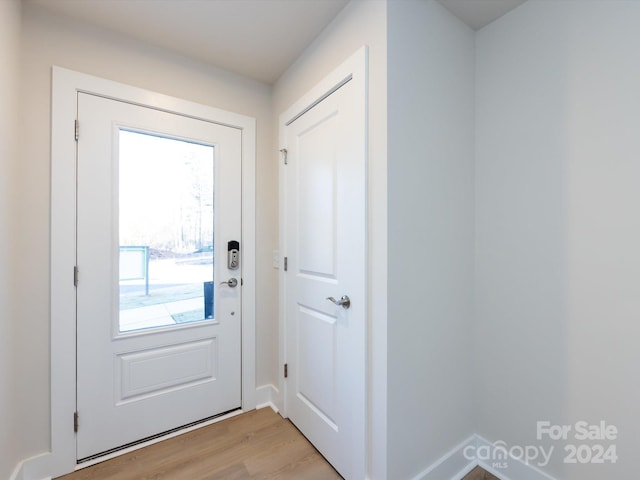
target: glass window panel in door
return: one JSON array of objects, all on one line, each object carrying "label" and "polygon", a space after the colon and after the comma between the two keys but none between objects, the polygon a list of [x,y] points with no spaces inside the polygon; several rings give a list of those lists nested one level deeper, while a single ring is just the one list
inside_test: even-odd
[{"label": "glass window panel in door", "polygon": [[119,332],[126,332],[205,321],[213,318],[214,296],[214,147],[145,133],[120,129],[119,134]]}]

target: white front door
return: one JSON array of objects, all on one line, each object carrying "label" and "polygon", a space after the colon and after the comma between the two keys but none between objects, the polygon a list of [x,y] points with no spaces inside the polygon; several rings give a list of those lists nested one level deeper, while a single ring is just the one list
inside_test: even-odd
[{"label": "white front door", "polygon": [[346,479],[362,479],[365,475],[365,454],[366,302],[366,139],[364,50],[335,72],[312,93],[283,115],[282,145],[286,152],[286,164],[283,168],[284,254],[287,258],[287,269],[284,273],[287,377],[286,381],[286,415]]},{"label": "white front door", "polygon": [[78,93],[77,238],[77,408],[80,423],[77,434],[77,460],[82,460],[241,407],[241,256],[235,243],[241,240],[241,130],[89,94]]}]

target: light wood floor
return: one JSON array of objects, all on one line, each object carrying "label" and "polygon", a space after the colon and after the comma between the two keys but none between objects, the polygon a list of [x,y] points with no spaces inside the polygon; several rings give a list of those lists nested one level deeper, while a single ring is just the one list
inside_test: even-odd
[{"label": "light wood floor", "polygon": [[499,480],[498,478],[482,469],[481,467],[477,467],[465,476],[462,480]]},{"label": "light wood floor", "polygon": [[234,417],[98,464],[59,478],[66,480],[199,480],[282,479],[329,480],[342,478],[293,425],[268,408],[264,408]]},{"label": "light wood floor", "polygon": [[[207,480],[276,479],[329,480],[342,478],[293,425],[268,408],[243,414],[92,466],[59,478],[59,480]],[[477,467],[461,480],[498,480],[496,477]]]}]

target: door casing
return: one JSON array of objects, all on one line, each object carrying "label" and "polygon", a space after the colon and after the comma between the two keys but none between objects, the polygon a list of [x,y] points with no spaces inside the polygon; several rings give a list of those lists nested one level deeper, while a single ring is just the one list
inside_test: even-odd
[{"label": "door casing", "polygon": [[[282,147],[285,143],[285,126],[312,108],[348,82],[353,82],[357,89],[356,95],[362,95],[366,113],[367,109],[368,61],[368,46],[363,46],[324,78],[279,116],[279,143]],[[367,398],[367,384],[369,377],[370,354],[368,350],[369,342],[369,287],[365,285],[366,318],[364,327],[365,333],[364,371],[362,373],[365,379],[365,400],[361,410],[363,427],[358,436],[361,438],[363,455],[361,468],[365,473],[369,462],[369,447],[368,443],[369,433],[369,402]],[[287,325],[288,319],[286,309],[286,276],[281,258],[279,278],[279,363],[282,368],[287,360]],[[287,237],[286,214],[286,207],[288,200],[286,196],[286,170],[283,157],[279,163],[279,236],[280,240],[279,249],[281,256],[285,256],[288,248],[286,242]],[[282,373],[279,379],[279,402],[284,418],[288,417],[287,392],[288,385]],[[364,278],[369,279],[369,227],[368,212],[365,212],[365,243],[367,251]],[[368,163],[368,153],[365,153],[365,162]],[[368,185],[367,179],[363,179],[364,183]],[[364,143],[368,146],[368,137]]]},{"label": "door casing", "polygon": [[245,116],[54,66],[52,78],[51,215],[51,433],[52,451],[40,457],[34,468],[44,476],[57,476],[72,472],[76,467],[76,444],[72,418],[76,408],[76,331],[75,304],[76,294],[73,279],[73,270],[76,263],[76,144],[74,134],[78,92],[85,92],[147,107],[235,127],[242,130],[242,237],[243,255],[242,338],[242,409],[246,411],[256,408],[255,371],[255,171],[256,147],[256,119]]}]

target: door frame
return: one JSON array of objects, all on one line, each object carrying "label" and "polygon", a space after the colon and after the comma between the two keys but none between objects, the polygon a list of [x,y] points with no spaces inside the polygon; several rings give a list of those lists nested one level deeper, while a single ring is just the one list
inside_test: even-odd
[{"label": "door frame", "polygon": [[[362,464],[362,471],[366,473],[370,452],[368,441],[369,429],[370,350],[369,352],[370,324],[369,272],[370,268],[369,251],[370,247],[369,194],[369,186],[368,175],[369,167],[368,98],[368,46],[363,46],[354,53],[288,108],[280,114],[278,122],[279,134],[279,149],[285,148],[285,127],[333,93],[347,82],[354,84],[355,91],[354,95],[358,95],[364,110],[365,152],[365,176],[363,180],[365,187],[365,258],[365,304],[366,302],[364,329],[364,368],[362,374],[364,378],[364,403],[361,410],[363,428],[359,434],[362,443],[361,448],[363,453]],[[279,404],[282,416],[288,418],[287,392],[288,386],[284,376],[284,366],[287,362],[287,334],[289,318],[286,313],[286,284],[287,278],[283,267],[288,248],[287,240],[286,207],[289,200],[286,195],[286,178],[287,172],[284,161],[286,157],[285,151],[285,158],[279,158],[279,250],[280,254],[279,283],[279,360],[280,372],[278,385],[279,391]]]},{"label": "door frame", "polygon": [[44,472],[53,477],[72,472],[76,467],[76,436],[72,428],[76,402],[76,294],[73,279],[73,270],[76,260],[76,143],[73,130],[77,116],[77,93],[82,92],[237,128],[242,131],[242,229],[243,281],[241,339],[242,409],[246,411],[256,408],[255,365],[255,222],[256,120],[253,118],[55,66],[52,70],[51,181],[51,271],[50,307],[51,311],[51,453],[42,458]]}]

